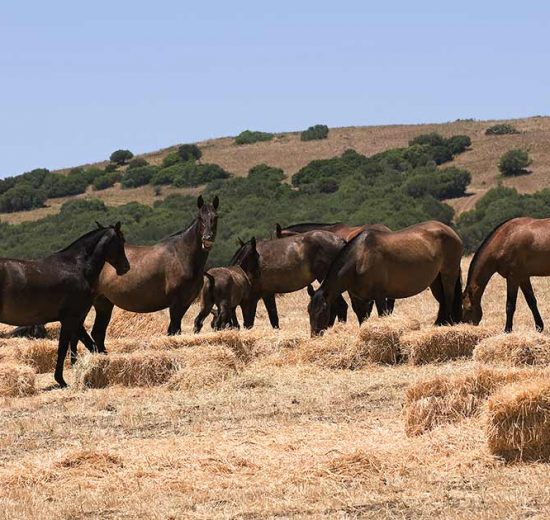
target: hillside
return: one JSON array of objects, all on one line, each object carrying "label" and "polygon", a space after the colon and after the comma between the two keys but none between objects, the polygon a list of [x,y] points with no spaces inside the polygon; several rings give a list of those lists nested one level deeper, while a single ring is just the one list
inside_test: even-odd
[{"label": "hillside", "polygon": [[[288,178],[312,160],[331,158],[350,148],[368,156],[395,147],[406,146],[409,140],[422,133],[437,132],[446,137],[458,134],[468,134],[472,140],[471,149],[455,158],[451,164],[468,169],[472,175],[472,182],[469,189],[471,195],[449,201],[458,213],[471,209],[485,192],[496,185],[500,178],[497,166],[499,157],[510,148],[527,148],[534,161],[531,166],[532,174],[503,180],[503,185],[514,187],[521,193],[530,193],[547,186],[550,172],[550,117],[532,117],[505,121],[482,121],[460,120],[444,124],[398,125],[335,128],[330,130],[328,140],[301,142],[299,132],[277,134],[273,141],[237,146],[230,137],[209,140],[198,143],[203,153],[202,162],[218,164],[234,175],[245,176],[253,165],[265,163],[282,169]],[[156,197],[151,186],[125,190],[117,186],[96,192],[89,190],[77,198],[99,197],[109,205],[120,205],[134,200],[149,205],[171,193],[197,193],[198,189],[163,187],[161,195]],[[39,219],[57,212],[68,197],[48,200],[45,208],[1,215],[1,221],[13,223]],[[498,122],[510,122],[522,133],[514,135],[485,136],[486,128]],[[167,154],[176,150],[177,145],[165,149],[139,155],[153,164],[159,164]],[[100,162],[92,166],[105,166],[107,162]],[[68,173],[68,169],[59,170],[59,174]]]}]

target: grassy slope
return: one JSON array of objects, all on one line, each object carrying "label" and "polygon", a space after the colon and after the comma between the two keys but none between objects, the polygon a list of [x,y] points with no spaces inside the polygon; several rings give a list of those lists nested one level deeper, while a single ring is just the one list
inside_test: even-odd
[{"label": "grassy slope", "polygon": [[[352,148],[363,154],[370,155],[394,147],[406,146],[410,139],[421,133],[438,132],[445,136],[467,133],[472,139],[472,149],[456,158],[453,164],[467,168],[473,174],[473,182],[470,188],[471,196],[450,201],[451,205],[460,212],[473,208],[477,200],[489,189],[497,184],[499,177],[497,166],[499,157],[508,149],[519,147],[528,149],[533,159],[531,175],[503,180],[504,185],[516,187],[520,192],[532,192],[545,187],[550,176],[550,117],[535,117],[508,121],[517,127],[522,133],[518,135],[502,136],[485,136],[485,129],[497,121],[459,121],[443,124],[403,125],[336,128],[330,130],[329,138],[321,141],[301,142],[299,133],[278,134],[273,141],[237,147],[231,137],[209,140],[198,143],[203,151],[203,162],[216,163],[236,175],[246,175],[251,167],[262,162],[281,168],[290,176],[314,159],[330,158]],[[151,205],[155,198],[152,188],[148,187],[132,190],[121,190],[119,185],[101,192],[90,192],[84,195],[103,198],[109,204],[121,204],[135,200]],[[50,207],[8,215],[2,215],[2,220],[13,222],[37,219],[57,211],[65,198],[48,201]],[[160,164],[164,156],[177,148],[173,147],[140,155],[154,164]],[[181,190],[164,188],[162,196]],[[102,166],[107,163],[97,163]],[[65,173],[68,169],[59,171]]]}]

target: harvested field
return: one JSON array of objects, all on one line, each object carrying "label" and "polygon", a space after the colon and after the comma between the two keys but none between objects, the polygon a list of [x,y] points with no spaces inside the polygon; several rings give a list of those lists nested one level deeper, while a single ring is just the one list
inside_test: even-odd
[{"label": "harvested field", "polygon": [[[164,337],[169,318],[164,311],[146,317],[117,311],[107,344],[109,356],[91,356],[80,346],[78,365],[65,371],[70,388],[62,391],[52,386],[56,343],[46,340],[0,339],[0,364],[9,367],[0,399],[0,503],[1,518],[248,518],[424,518],[543,517],[550,507],[550,471],[541,447],[546,445],[546,389],[533,386],[547,367],[520,367],[494,354],[480,354],[486,332],[506,350],[522,336],[531,341],[533,326],[531,315],[521,297],[518,301],[516,335],[500,337],[504,321],[504,283],[495,277],[485,295],[483,328],[433,329],[437,307],[429,292],[396,304],[395,315],[388,319],[373,319],[359,329],[354,317],[320,338],[310,339],[306,310],[308,298],[305,292],[277,298],[282,330],[271,330],[263,306],[259,307],[257,327],[250,331],[205,332],[197,336],[190,334],[197,309],[194,305],[184,319],[182,337]],[[543,317],[550,317],[550,280],[536,279],[534,284]],[[404,345],[412,346],[411,335],[416,338],[414,355],[423,362],[403,362]],[[531,463],[505,464],[504,451],[516,461],[518,452]],[[518,390],[497,399],[515,379]],[[413,406],[418,406],[410,426],[405,418]],[[525,456],[532,445],[535,458]],[[491,416],[494,430],[486,427]]]}]

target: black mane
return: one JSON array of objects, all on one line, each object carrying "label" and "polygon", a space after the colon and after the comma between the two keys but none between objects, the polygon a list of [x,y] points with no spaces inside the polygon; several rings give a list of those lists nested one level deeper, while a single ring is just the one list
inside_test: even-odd
[{"label": "black mane", "polygon": [[238,259],[239,261],[242,254],[242,253],[246,247],[246,246],[250,245],[251,241],[251,239],[240,246],[239,248],[234,254],[229,263],[230,266],[238,265]]},{"label": "black mane", "polygon": [[86,233],[75,240],[67,246],[55,252],[54,254],[66,252],[80,242],[87,240],[100,233],[102,233],[110,229],[113,229],[113,226],[106,226],[108,227],[94,229]]},{"label": "black mane", "polygon": [[302,223],[294,224],[281,229],[283,230],[290,231],[303,232],[315,228],[322,228],[332,226],[339,224],[342,224],[342,222],[328,223],[317,223],[305,222],[307,223]]},{"label": "black mane", "polygon": [[484,239],[474,254],[468,270],[467,285],[469,285],[474,268],[478,260],[481,253],[489,241],[491,239],[498,229],[511,220],[517,217],[512,217],[502,222],[495,227]]}]

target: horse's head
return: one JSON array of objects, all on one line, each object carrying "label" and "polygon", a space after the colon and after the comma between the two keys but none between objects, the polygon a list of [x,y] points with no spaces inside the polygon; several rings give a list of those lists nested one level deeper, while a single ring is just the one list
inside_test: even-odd
[{"label": "horse's head", "polygon": [[117,275],[123,275],[129,271],[130,265],[126,256],[124,244],[125,244],[125,239],[121,229],[121,223],[118,222],[114,225],[105,227],[98,223],[97,224],[100,229],[105,230],[105,233],[102,239],[103,250],[105,254],[105,261],[111,265],[116,271]]},{"label": "horse's head", "polygon": [[234,255],[230,262],[230,265],[238,265],[249,275],[251,279],[258,278],[260,275],[260,257],[258,251],[257,253],[256,240],[254,236],[250,241],[245,243],[240,238],[238,239],[240,247]]},{"label": "horse's head", "polygon": [[462,296],[462,321],[466,323],[470,323],[475,325],[479,324],[481,320],[483,315],[481,305],[479,300],[475,297],[473,289],[469,284],[465,290]]},{"label": "horse's head", "polygon": [[203,250],[210,251],[214,243],[217,231],[217,224],[218,216],[217,211],[219,204],[218,196],[215,196],[211,204],[205,203],[203,197],[199,196],[197,200],[198,212],[197,218],[199,226],[199,230]]},{"label": "horse's head", "polygon": [[308,287],[308,293],[312,297],[308,305],[308,311],[310,322],[311,337],[322,335],[329,325],[330,319],[330,306],[322,289],[318,290],[312,294],[312,288]]}]

